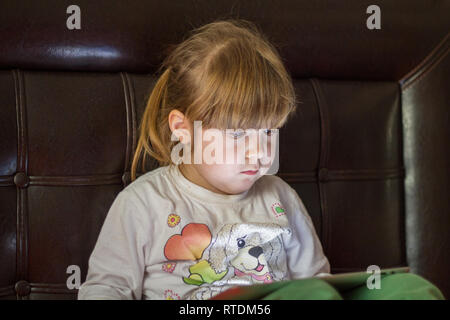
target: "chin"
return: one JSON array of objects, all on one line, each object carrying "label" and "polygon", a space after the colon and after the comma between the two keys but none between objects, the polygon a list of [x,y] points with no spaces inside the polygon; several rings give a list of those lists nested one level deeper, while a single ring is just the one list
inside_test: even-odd
[{"label": "chin", "polygon": [[249,190],[252,187],[253,183],[253,182],[251,183],[247,183],[243,185],[238,188],[233,189],[230,193],[235,194],[239,194]]}]

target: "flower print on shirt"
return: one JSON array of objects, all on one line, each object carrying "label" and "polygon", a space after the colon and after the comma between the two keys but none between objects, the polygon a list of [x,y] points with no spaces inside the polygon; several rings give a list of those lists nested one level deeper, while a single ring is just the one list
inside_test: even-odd
[{"label": "flower print on shirt", "polygon": [[181,299],[179,295],[171,290],[169,289],[164,291],[164,296],[166,300],[179,300]]},{"label": "flower print on shirt", "polygon": [[162,267],[162,270],[166,272],[171,273],[173,272],[176,266],[176,263],[172,262],[166,262],[168,263],[164,263]]},{"label": "flower print on shirt", "polygon": [[180,223],[181,217],[179,215],[175,214],[170,214],[168,217],[167,222],[168,226],[172,228],[174,227]]}]

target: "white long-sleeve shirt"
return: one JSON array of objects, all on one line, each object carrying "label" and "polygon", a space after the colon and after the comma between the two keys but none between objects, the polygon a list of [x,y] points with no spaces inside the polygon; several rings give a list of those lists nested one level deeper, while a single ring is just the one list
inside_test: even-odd
[{"label": "white long-sleeve shirt", "polygon": [[78,299],[207,299],[233,286],[269,283],[275,281],[310,277],[330,273],[330,265],[324,254],[310,217],[295,190],[277,176],[263,176],[246,192],[234,195],[224,195],[216,193],[195,184],[184,177],[177,166],[168,166],[158,168],[139,177],[118,194],[109,211],[90,259],[86,281],[80,286]]}]

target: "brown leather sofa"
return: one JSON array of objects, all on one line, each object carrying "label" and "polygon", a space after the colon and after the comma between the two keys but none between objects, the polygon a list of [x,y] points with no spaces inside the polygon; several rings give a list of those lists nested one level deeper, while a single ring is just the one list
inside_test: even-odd
[{"label": "brown leather sofa", "polygon": [[[369,30],[366,26],[368,1],[196,1],[75,1],[81,10],[81,30],[66,29],[67,8],[73,1],[1,1],[0,11],[0,299],[75,299],[78,290],[66,287],[68,265],[78,265],[84,282],[88,268],[88,261],[106,214],[115,197],[130,181],[131,161],[137,138],[137,130],[146,100],[155,81],[155,72],[169,44],[179,42],[189,29],[217,19],[242,18],[257,23],[278,48],[294,81],[300,102],[297,115],[281,131],[280,176],[296,189],[310,213],[334,273],[365,269],[374,264],[383,268],[408,265],[412,270],[436,284],[446,296],[450,296],[450,151],[449,84],[449,1],[375,1],[381,10],[381,29]],[[155,169],[156,163],[147,163],[147,170]]]}]

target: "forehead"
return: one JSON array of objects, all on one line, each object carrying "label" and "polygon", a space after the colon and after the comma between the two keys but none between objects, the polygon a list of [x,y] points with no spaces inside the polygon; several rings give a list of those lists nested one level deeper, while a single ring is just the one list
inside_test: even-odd
[{"label": "forehead", "polygon": [[200,127],[204,130],[208,128],[220,130],[224,131],[225,130],[247,130],[272,129],[279,128],[282,124],[279,119],[275,119],[267,120],[262,121],[257,120],[256,122],[251,120],[247,121],[241,120],[242,121],[237,120],[233,121],[216,122],[194,121],[194,127],[200,128]]},{"label": "forehead", "polygon": [[211,130],[216,130],[221,132],[232,131],[230,132],[237,131],[243,131],[248,132],[261,130],[268,129],[279,129],[280,127],[276,125],[270,124],[264,124],[260,126],[239,127],[235,127],[229,126],[231,127],[210,126],[205,125],[200,122],[198,122],[193,126],[195,130],[204,130],[202,131]]},{"label": "forehead", "polygon": [[199,129],[195,132],[198,134],[206,135],[211,136],[216,136],[233,134],[250,135],[254,135],[261,134],[270,130],[272,134],[275,134],[279,132],[279,128],[273,128],[267,127],[269,128],[260,128],[256,129],[252,128],[250,129],[228,129],[206,128]]}]

